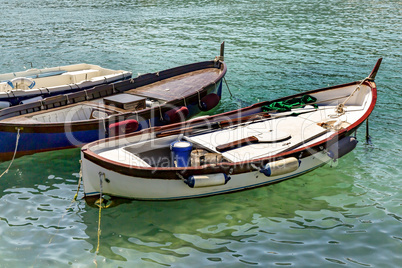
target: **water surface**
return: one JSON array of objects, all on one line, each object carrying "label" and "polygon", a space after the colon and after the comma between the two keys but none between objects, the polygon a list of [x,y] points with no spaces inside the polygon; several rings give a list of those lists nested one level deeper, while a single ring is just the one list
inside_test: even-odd
[{"label": "water surface", "polygon": [[[135,74],[152,72],[193,62],[213,59],[219,52],[220,42],[226,41],[225,60],[228,65],[227,81],[234,98],[225,89],[222,104],[209,113],[229,111],[243,104],[276,98],[299,92],[362,79],[368,75],[379,57],[384,59],[376,80],[378,87],[378,103],[370,119],[370,133],[373,138],[373,146],[364,145],[364,128],[358,131],[359,144],[356,149],[333,166],[325,166],[301,177],[266,187],[230,194],[190,200],[163,202],[122,201],[116,206],[102,210],[99,254],[95,253],[98,243],[98,209],[86,205],[80,189],[78,202],[71,202],[77,190],[79,171],[79,148],[25,156],[15,160],[9,172],[0,179],[0,267],[194,267],[399,267],[402,260],[402,187],[401,138],[402,124],[400,118],[402,54],[401,25],[402,5],[400,1],[365,1],[361,0],[309,1],[302,0],[260,1],[148,1],[110,0],[64,1],[0,0],[2,8],[0,41],[0,73],[23,70],[32,66],[39,68],[85,62],[110,68],[131,70]],[[10,162],[0,163],[0,173],[5,170]]]}]

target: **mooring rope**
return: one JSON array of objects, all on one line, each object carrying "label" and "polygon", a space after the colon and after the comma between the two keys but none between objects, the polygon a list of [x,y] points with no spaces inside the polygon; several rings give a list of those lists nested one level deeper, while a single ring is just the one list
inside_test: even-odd
[{"label": "mooring rope", "polygon": [[100,244],[101,226],[101,212],[103,200],[103,188],[102,183],[103,185],[102,176],[102,174],[105,179],[105,173],[101,172],[99,172],[100,186],[100,190],[99,207],[98,225],[97,238],[97,245],[95,253],[97,255],[99,252]]},{"label": "mooring rope", "polygon": [[370,79],[370,77],[367,77],[360,82],[360,83],[348,97],[341,103],[337,106],[336,111],[337,113],[341,115],[345,113],[344,107],[347,101],[348,102],[353,95],[359,90],[361,86],[365,81]]},{"label": "mooring rope", "polygon": [[185,96],[183,97],[184,105],[186,108],[187,106],[186,100]]},{"label": "mooring rope", "polygon": [[223,79],[225,82],[227,88],[230,95],[230,98],[235,100],[236,102],[240,103],[241,108],[242,107],[246,107],[251,105],[251,103],[245,102],[245,101],[234,96],[231,91],[227,82],[226,78],[224,77]]},{"label": "mooring rope", "polygon": [[201,103],[201,99],[199,90],[197,90],[198,96],[198,103],[199,107],[202,107]]},{"label": "mooring rope", "polygon": [[367,118],[366,121],[366,138],[365,136],[366,140],[366,144],[371,145],[373,145],[371,140],[371,136],[369,134],[369,118]]},{"label": "mooring rope", "polygon": [[226,85],[231,97],[233,97],[232,93],[231,92],[225,77],[223,77],[224,80]]},{"label": "mooring rope", "polygon": [[[162,114],[161,105],[159,105],[160,121],[163,121],[164,119]],[[137,121],[138,121],[138,120],[137,119]]]},{"label": "mooring rope", "polygon": [[12,165],[16,155],[18,147],[20,135],[20,132],[21,128],[17,128],[17,132],[16,143],[14,153],[11,161],[9,165],[5,171],[0,175],[0,179],[4,174],[8,173],[9,170],[11,166]]},{"label": "mooring rope", "polygon": [[82,179],[82,160],[79,160],[80,166],[79,179],[78,184],[77,191],[74,197],[73,201],[76,201],[77,199],[80,188],[81,183]]}]

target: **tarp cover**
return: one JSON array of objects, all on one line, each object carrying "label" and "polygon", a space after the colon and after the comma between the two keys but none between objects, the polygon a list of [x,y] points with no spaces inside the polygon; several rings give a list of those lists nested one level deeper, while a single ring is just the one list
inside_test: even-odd
[{"label": "tarp cover", "polygon": [[[262,111],[265,112],[274,111],[281,112],[290,111],[293,107],[298,106],[296,107],[301,107],[307,104],[316,102],[317,99],[315,97],[308,95],[304,95],[304,96],[287,100],[283,101],[273,102],[267,105],[263,106],[262,107]],[[317,108],[317,106],[315,103],[314,107]]]}]

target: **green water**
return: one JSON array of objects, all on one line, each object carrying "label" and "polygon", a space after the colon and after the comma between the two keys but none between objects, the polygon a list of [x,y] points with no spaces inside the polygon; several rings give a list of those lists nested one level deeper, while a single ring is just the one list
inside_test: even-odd
[{"label": "green water", "polygon": [[[98,243],[98,209],[89,206],[80,198],[84,195],[80,189],[78,201],[72,203],[79,177],[79,149],[64,150],[22,157],[14,161],[9,172],[0,179],[0,267],[265,267],[399,267],[402,260],[402,151],[401,134],[402,6],[402,1],[365,1],[361,0],[311,1],[300,0],[266,1],[207,1],[51,0],[43,1],[1,0],[0,73],[23,70],[31,64],[38,68],[85,62],[110,68],[131,70],[134,74],[152,72],[193,62],[213,59],[219,52],[219,43],[226,40],[225,59],[228,65],[227,81],[233,95],[247,103],[271,99],[303,91],[362,79],[368,75],[379,57],[385,58],[376,79],[378,87],[378,103],[370,119],[370,133],[373,138],[373,146],[364,145],[364,128],[358,131],[359,144],[355,150],[340,160],[335,167],[326,166],[303,176],[274,185],[237,193],[190,200],[165,202],[121,201],[117,206],[102,210],[99,254],[95,253]],[[242,105],[225,90],[222,103],[210,113],[227,111]],[[4,171],[11,162],[2,162],[0,172]]]}]

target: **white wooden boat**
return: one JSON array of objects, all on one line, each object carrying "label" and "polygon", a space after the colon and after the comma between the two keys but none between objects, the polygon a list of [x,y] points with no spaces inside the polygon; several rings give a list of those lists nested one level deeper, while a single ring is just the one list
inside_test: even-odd
[{"label": "white wooden boat", "polygon": [[[306,92],[269,102],[262,102],[242,109],[177,124],[149,129],[133,134],[105,139],[88,144],[83,147],[81,155],[84,191],[87,199],[98,198],[103,194],[114,196],[144,200],[166,200],[192,198],[232,192],[274,183],[304,174],[329,162],[334,161],[353,150],[357,143],[355,135],[357,129],[369,116],[373,110],[377,99],[377,91],[374,79],[381,62],[380,58],[371,74],[364,80]],[[284,112],[266,111],[276,102],[293,103],[293,109]],[[309,104],[296,105],[309,96]]]},{"label": "white wooden boat", "polygon": [[46,97],[78,91],[86,89],[103,84],[108,84],[114,82],[131,78],[132,74],[130,71],[106,69],[96,65],[82,63],[78,64],[40,69],[30,69],[25,71],[2,74],[0,74],[0,108],[4,108],[23,103],[35,101]]}]

